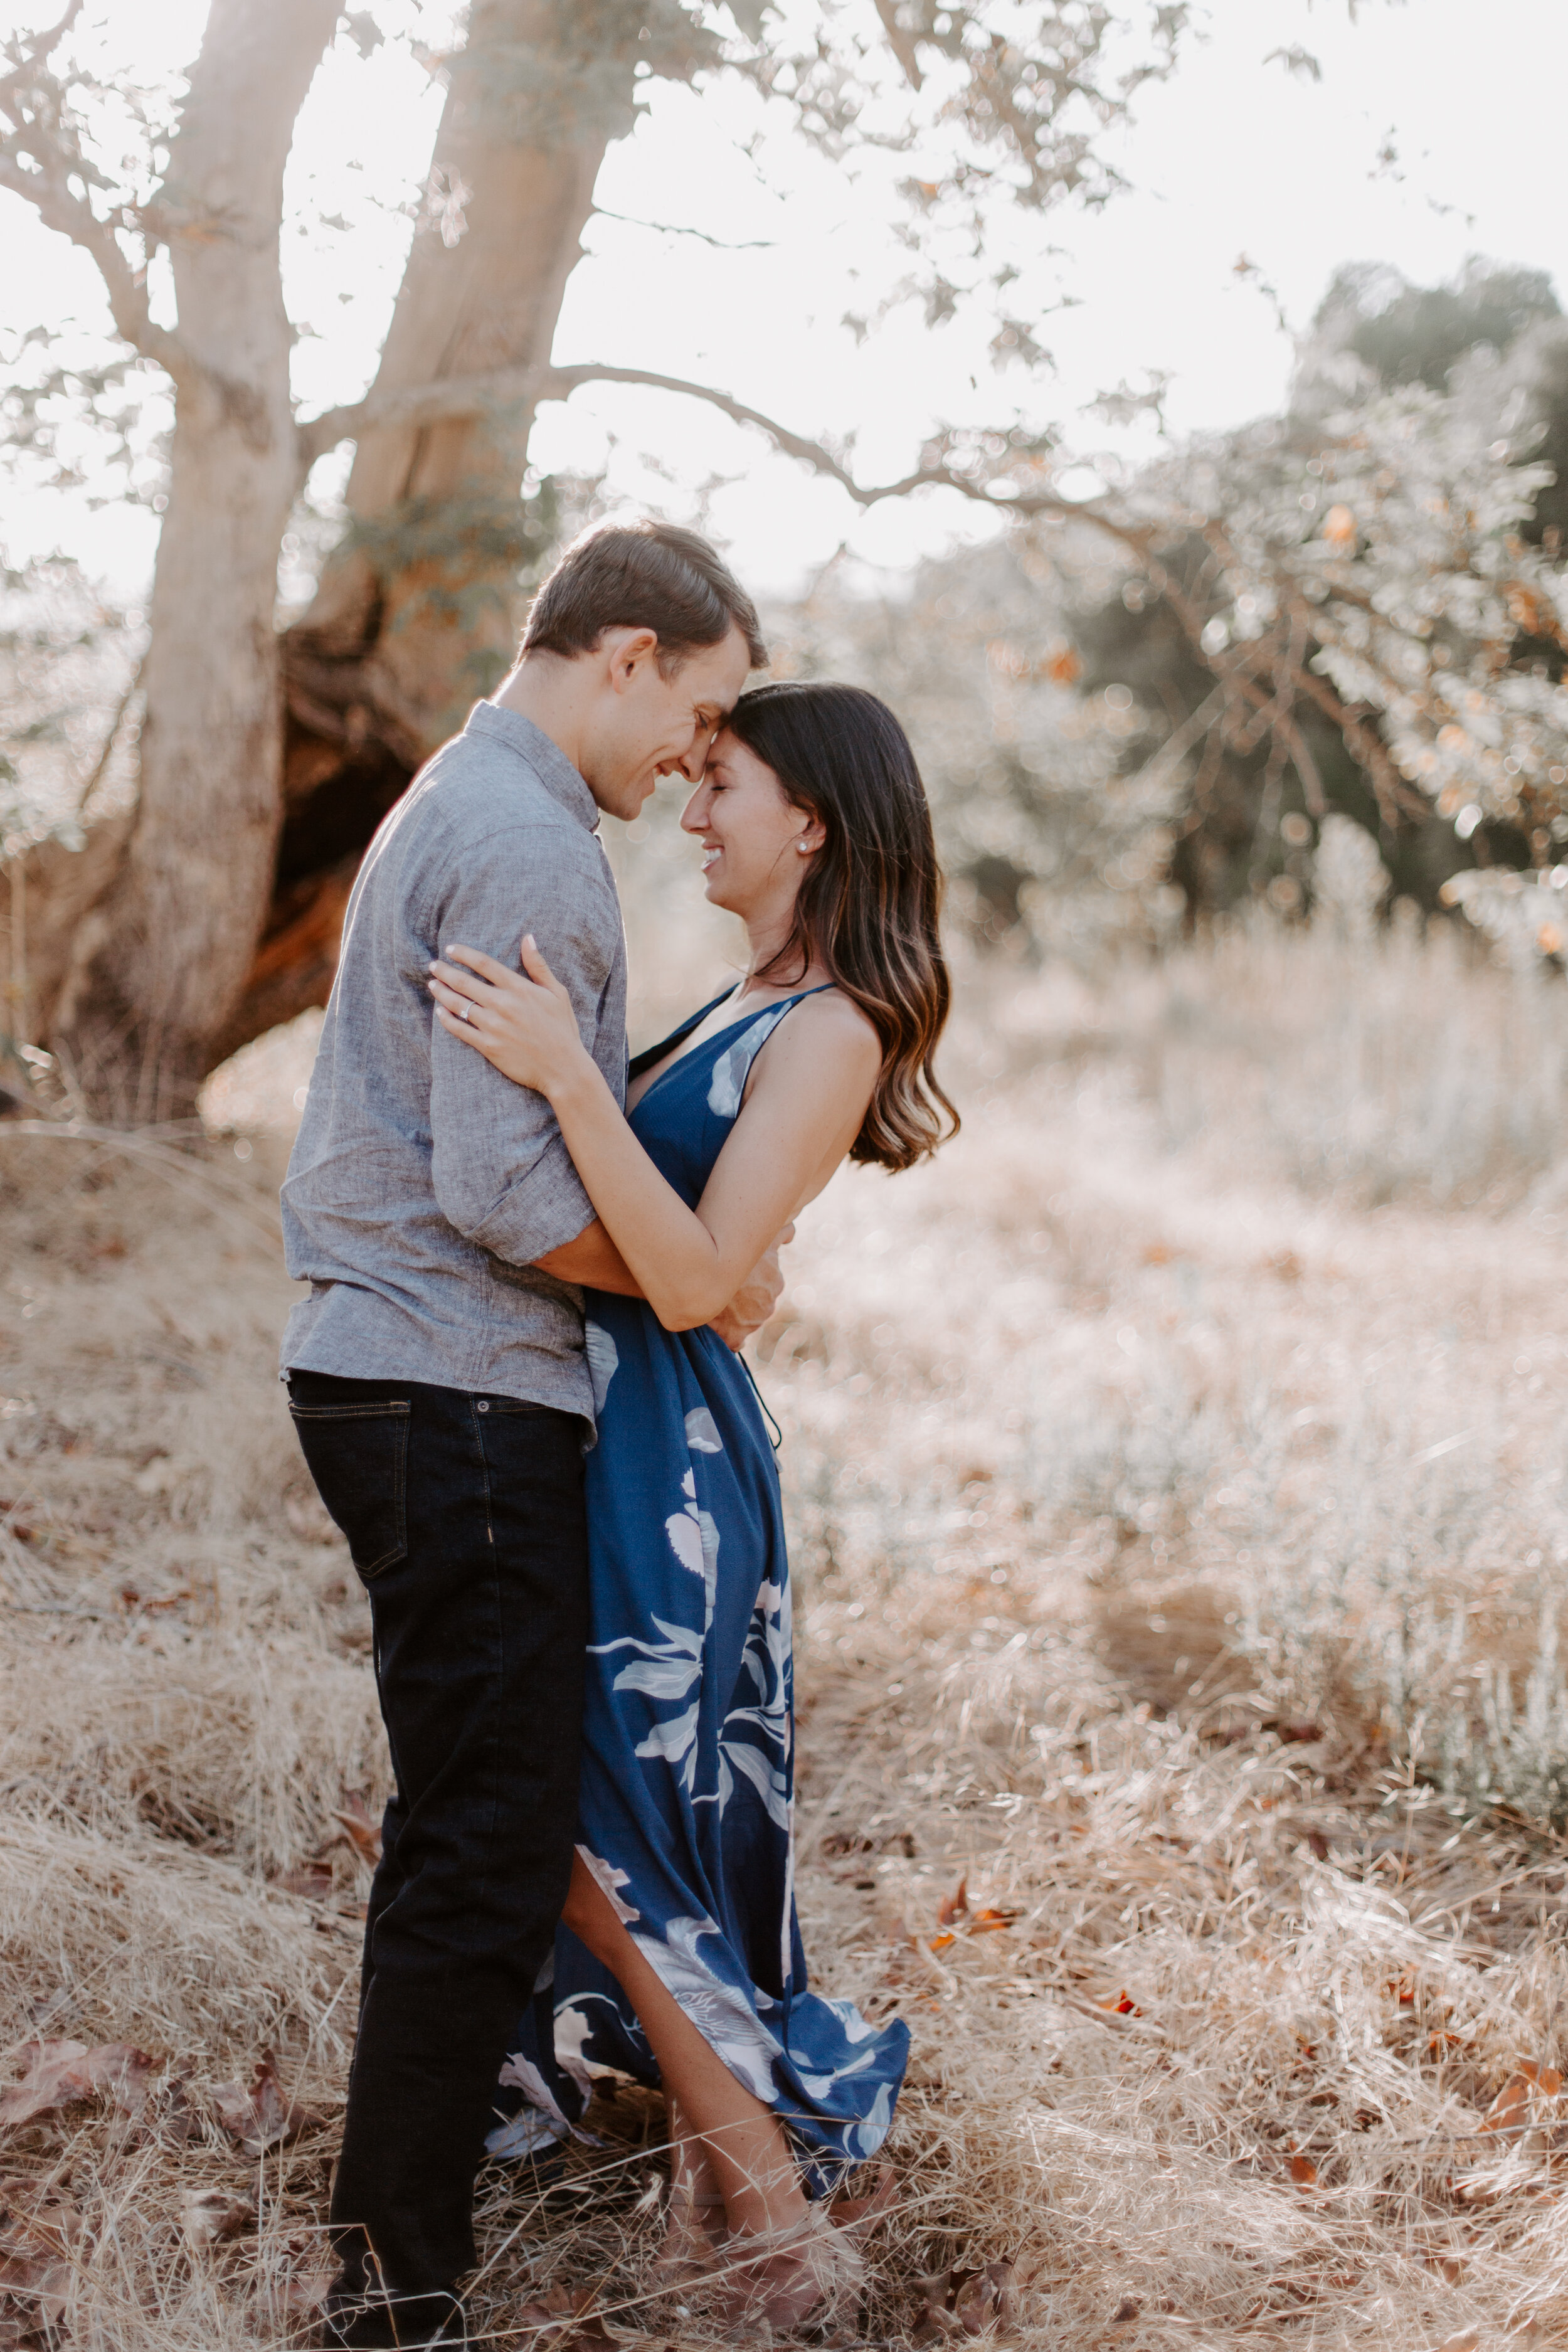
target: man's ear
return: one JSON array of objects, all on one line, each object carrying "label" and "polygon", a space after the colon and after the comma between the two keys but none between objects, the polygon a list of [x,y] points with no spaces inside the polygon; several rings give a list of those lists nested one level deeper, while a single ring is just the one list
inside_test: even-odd
[{"label": "man's ear", "polygon": [[647,627],[622,627],[606,632],[605,648],[608,656],[609,682],[615,691],[624,691],[657,657],[658,640],[656,631]]}]

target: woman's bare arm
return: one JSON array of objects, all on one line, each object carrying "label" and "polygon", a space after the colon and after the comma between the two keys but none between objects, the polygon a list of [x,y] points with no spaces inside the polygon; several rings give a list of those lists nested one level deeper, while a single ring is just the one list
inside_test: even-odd
[{"label": "woman's bare arm", "polygon": [[453,950],[431,977],[442,1024],[515,1080],[547,1095],[580,1176],[607,1234],[665,1328],[678,1330],[709,1323],[729,1303],[778,1231],[828,1180],[858,1134],[880,1067],[880,1047],[871,1025],[847,1000],[836,993],[815,996],[796,1006],[762,1049],[747,1099],[695,1211],[689,1208],[644,1152],[579,1036],[569,1000],[530,942],[523,943],[524,977],[477,951]]}]

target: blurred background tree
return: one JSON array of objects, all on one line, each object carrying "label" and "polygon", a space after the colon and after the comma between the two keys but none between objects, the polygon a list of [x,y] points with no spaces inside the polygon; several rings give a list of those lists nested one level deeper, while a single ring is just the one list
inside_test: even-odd
[{"label": "blurred background tree", "polygon": [[[1568,815],[1560,460],[1568,457],[1568,327],[1542,275],[1473,261],[1451,286],[1424,289],[1369,263],[1341,269],[1305,337],[1282,415],[1176,445],[1138,467],[1077,448],[1027,408],[989,428],[937,426],[906,472],[867,481],[851,445],[744,405],[718,384],[551,354],[602,163],[653,85],[736,79],[880,212],[903,270],[848,326],[868,336],[911,308],[928,330],[983,319],[993,359],[1040,395],[1056,281],[1041,222],[1059,206],[1105,205],[1121,185],[1105,155],[1143,83],[1173,71],[1189,14],[1183,5],[855,0],[812,11],[682,0],[473,0],[460,42],[428,59],[445,104],[380,362],[363,398],[303,415],[289,393],[293,325],[282,301],[283,176],[298,113],[322,57],[371,58],[394,12],[214,0],[188,83],[152,91],[105,68],[75,1],[50,32],[11,41],[0,86],[0,180],[98,265],[120,342],[91,365],[62,357],[43,323],[21,335],[6,410],[12,459],[63,484],[97,473],[163,516],[150,612],[132,621],[76,581],[14,584],[9,638],[22,703],[1,902],[13,1077],[49,1048],[81,1108],[114,1120],[185,1117],[206,1074],[243,1043],[326,998],[358,858],[417,766],[508,667],[524,596],[583,500],[528,467],[536,411],[595,382],[638,385],[710,404],[867,509],[942,490],[1003,523],[987,545],[929,563],[889,598],[832,564],[800,604],[773,616],[781,671],[858,675],[907,713],[930,777],[963,911],[978,940],[1011,953],[1160,938],[1246,901],[1305,911],[1321,824],[1337,813],[1373,834],[1397,895],[1452,905],[1537,954],[1556,955]],[[42,822],[21,786],[79,738],[75,816]],[[307,541],[320,559],[309,609],[280,612],[278,576]],[[1160,414],[1161,382],[1101,397],[1107,424]],[[345,444],[354,452],[341,503],[323,508],[313,485]]]},{"label": "blurred background tree", "polygon": [[1072,456],[995,437],[989,446],[934,453],[976,497],[1005,498],[1014,525],[1005,541],[924,566],[909,591],[868,607],[826,579],[782,635],[785,659],[814,674],[847,666],[911,716],[973,930],[984,942],[1076,950],[1114,939],[1156,941],[1172,928],[1261,898],[1287,919],[1307,912],[1321,824],[1337,813],[1373,835],[1396,894],[1429,910],[1447,904],[1559,956],[1568,812],[1568,698],[1561,690],[1568,593],[1561,562],[1568,485],[1568,327],[1544,275],[1473,260],[1453,285],[1424,289],[1373,264],[1341,268],[1301,341],[1288,409],[1238,431],[1194,438],[1087,501],[1062,499],[1052,481]]},{"label": "blurred background tree", "polygon": [[[68,1069],[79,1101],[101,1117],[163,1119],[187,1114],[205,1073],[244,1041],[325,995],[346,894],[363,845],[417,765],[507,667],[521,593],[554,535],[552,499],[520,496],[535,409],[592,380],[670,384],[638,370],[552,363],[556,322],[606,146],[631,128],[644,83],[741,74],[842,166],[921,142],[945,159],[936,176],[900,185],[893,229],[910,257],[896,302],[921,302],[933,324],[963,305],[991,307],[1001,352],[1034,355],[1027,271],[1006,248],[1013,218],[1109,197],[1116,183],[1096,149],[1147,78],[1172,70],[1185,5],[849,5],[824,11],[803,43],[755,0],[732,0],[724,15],[671,0],[474,0],[461,46],[437,61],[447,90],[421,218],[374,380],[363,400],[302,419],[289,398],[292,330],[281,295],[283,180],[295,120],[325,50],[338,42],[368,53],[384,35],[374,7],[341,16],[336,0],[215,0],[185,89],[149,93],[101,71],[73,1],[51,31],[9,42],[0,88],[0,181],[94,258],[108,293],[122,355],[92,382],[46,368],[15,403],[16,431],[31,448],[61,441],[60,400],[129,446],[127,383],[154,373],[172,398],[162,526],[143,664],[137,796],[89,908],[35,847],[22,846],[28,924],[26,1022]],[[310,611],[281,637],[274,625],[279,551],[313,465],[348,439],[355,443],[344,533]],[[743,416],[718,386],[677,386]],[[173,299],[151,298],[165,256]]]}]

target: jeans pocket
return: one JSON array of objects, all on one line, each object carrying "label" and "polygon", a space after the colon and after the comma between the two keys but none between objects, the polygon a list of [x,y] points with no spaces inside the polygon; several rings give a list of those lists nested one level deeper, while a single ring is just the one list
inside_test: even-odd
[{"label": "jeans pocket", "polygon": [[389,1401],[329,1406],[291,1402],[289,1408],[305,1459],[327,1511],[348,1540],[352,1559],[360,1577],[367,1582],[406,1555],[405,1467],[411,1404],[408,1401]]}]

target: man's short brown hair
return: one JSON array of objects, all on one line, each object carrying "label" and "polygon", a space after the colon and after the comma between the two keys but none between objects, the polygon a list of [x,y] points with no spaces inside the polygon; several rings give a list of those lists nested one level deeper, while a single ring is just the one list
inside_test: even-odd
[{"label": "man's short brown hair", "polygon": [[563,554],[537,594],[523,635],[520,652],[548,651],[568,658],[593,650],[607,627],[649,627],[658,636],[659,667],[668,674],[698,649],[717,645],[736,626],[745,637],[753,668],[764,666],[767,656],[754,604],[709,543],[692,530],[642,519],[632,523],[602,523],[581,535]]}]

